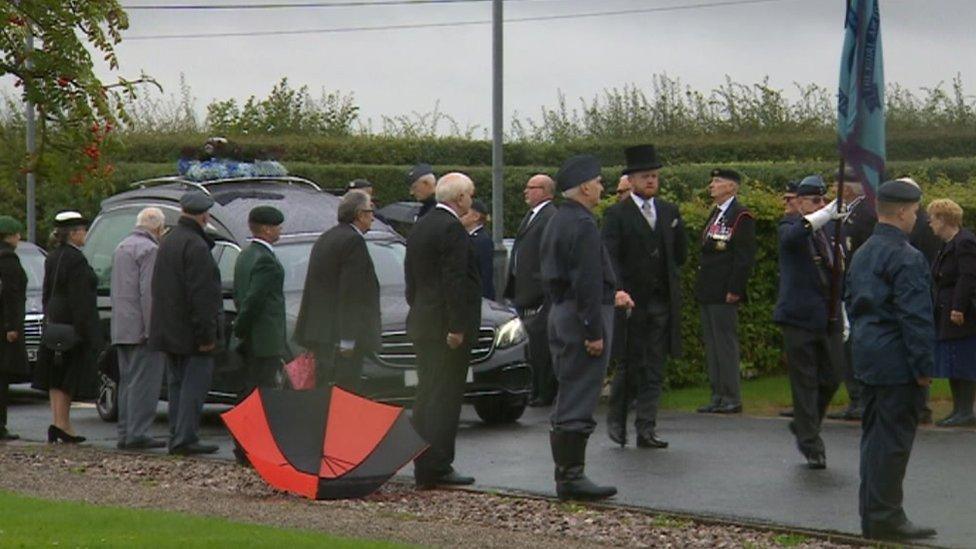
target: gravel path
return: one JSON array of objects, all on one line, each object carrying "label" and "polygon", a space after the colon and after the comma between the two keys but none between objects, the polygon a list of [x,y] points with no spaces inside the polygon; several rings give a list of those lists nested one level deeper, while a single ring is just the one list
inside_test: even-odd
[{"label": "gravel path", "polygon": [[251,470],[221,460],[172,458],[164,455],[122,453],[82,446],[47,446],[24,444],[0,444],[0,489],[45,498],[83,501],[97,504],[170,510],[275,526],[307,528],[337,535],[446,547],[505,547],[520,546],[561,548],[603,546],[662,547],[851,547],[843,544],[740,527],[695,522],[672,517],[562,503],[547,500],[455,490],[418,491],[406,483],[390,482],[374,495],[361,500],[312,502],[273,491]]}]

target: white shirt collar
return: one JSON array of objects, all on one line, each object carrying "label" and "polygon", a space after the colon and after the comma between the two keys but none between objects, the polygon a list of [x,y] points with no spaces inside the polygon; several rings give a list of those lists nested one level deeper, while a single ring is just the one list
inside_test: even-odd
[{"label": "white shirt collar", "polygon": [[248,239],[251,243],[252,242],[258,243],[264,246],[273,253],[275,253],[273,246],[271,244],[264,240],[256,237],[252,237]]},{"label": "white shirt collar", "polygon": [[719,205],[720,215],[724,215],[727,210],[735,199],[735,195],[733,195],[733,196],[726,200],[726,201]]},{"label": "white shirt collar", "polygon": [[449,212],[456,218],[460,221],[460,218],[458,214],[451,208],[445,204],[438,202],[435,207],[438,208],[443,209]]},{"label": "white shirt collar", "polygon": [[533,217],[543,208],[552,201],[551,199],[547,199],[533,207],[532,210],[532,217]]},{"label": "white shirt collar", "polygon": [[358,233],[364,238],[366,233],[362,231],[353,223],[349,223],[350,226]]},{"label": "white shirt collar", "polygon": [[646,199],[637,195],[636,193],[631,192],[630,196],[638,207],[640,209],[642,209],[645,202],[650,202],[651,208],[655,208],[654,197]]},{"label": "white shirt collar", "polygon": [[469,231],[468,232],[469,235],[473,235],[484,227],[484,225],[482,224],[476,226]]}]

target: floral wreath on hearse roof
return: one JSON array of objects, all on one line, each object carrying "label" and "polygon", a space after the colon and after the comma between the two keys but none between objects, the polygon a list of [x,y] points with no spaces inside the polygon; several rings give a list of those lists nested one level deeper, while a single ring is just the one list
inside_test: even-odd
[{"label": "floral wreath on hearse roof", "polygon": [[245,148],[222,137],[210,137],[202,148],[186,147],[182,149],[177,168],[179,174],[189,180],[197,182],[212,181],[221,179],[255,177],[280,177],[288,175],[287,169],[277,160],[283,151],[279,148]]}]

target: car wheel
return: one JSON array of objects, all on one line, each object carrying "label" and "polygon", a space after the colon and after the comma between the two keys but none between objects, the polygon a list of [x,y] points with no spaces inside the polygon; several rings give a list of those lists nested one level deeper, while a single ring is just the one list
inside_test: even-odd
[{"label": "car wheel", "polygon": [[98,395],[95,403],[97,412],[99,416],[103,421],[110,422],[115,422],[118,418],[118,395],[117,384],[107,376],[101,373]]},{"label": "car wheel", "polygon": [[523,396],[496,396],[492,397],[484,397],[477,400],[473,403],[477,414],[485,423],[492,424],[501,424],[512,423],[518,420],[523,414],[527,405],[527,398]]}]

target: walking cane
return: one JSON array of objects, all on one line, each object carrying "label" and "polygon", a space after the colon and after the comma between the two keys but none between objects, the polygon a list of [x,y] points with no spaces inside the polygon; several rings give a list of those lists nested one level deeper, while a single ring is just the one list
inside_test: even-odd
[{"label": "walking cane", "polygon": [[625,447],[627,442],[627,419],[630,402],[630,388],[633,381],[631,378],[631,368],[627,365],[628,328],[628,323],[633,310],[629,308],[625,310],[625,320],[623,326],[623,335],[621,340],[621,344],[623,348],[623,359],[618,361],[618,371],[616,375],[621,375],[623,387],[622,392],[622,397],[620,402],[621,410],[621,418],[623,430],[623,435],[620,441],[621,448]]}]

